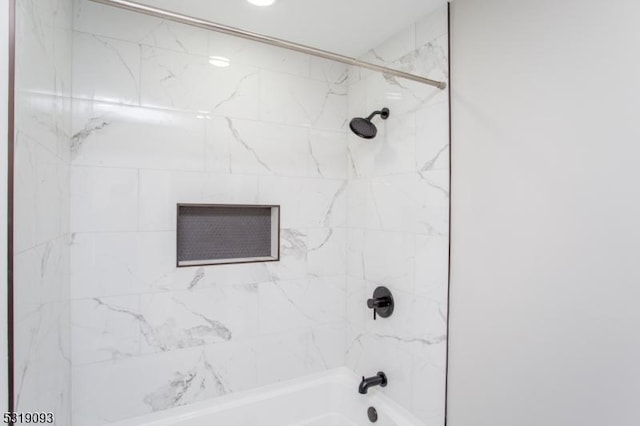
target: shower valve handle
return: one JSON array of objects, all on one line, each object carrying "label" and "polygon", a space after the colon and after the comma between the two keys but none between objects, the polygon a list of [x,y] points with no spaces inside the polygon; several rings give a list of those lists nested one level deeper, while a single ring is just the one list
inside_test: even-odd
[{"label": "shower valve handle", "polygon": [[389,306],[391,302],[391,299],[387,297],[380,297],[382,298],[370,299],[367,300],[367,304],[368,308],[373,310],[373,319],[376,320],[377,318],[377,309],[381,308],[385,308]]},{"label": "shower valve handle", "polygon": [[367,307],[373,310],[373,319],[376,320],[378,315],[384,318],[389,317],[393,313],[394,305],[394,301],[390,291],[385,287],[379,287],[374,290],[373,298],[367,299]]},{"label": "shower valve handle", "polygon": [[381,298],[369,299],[367,301],[367,305],[370,309],[387,307],[391,303],[391,299],[388,297],[379,297]]}]

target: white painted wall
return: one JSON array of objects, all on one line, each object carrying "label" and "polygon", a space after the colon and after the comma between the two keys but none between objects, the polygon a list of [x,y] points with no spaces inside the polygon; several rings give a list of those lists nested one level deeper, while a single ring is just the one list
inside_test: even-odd
[{"label": "white painted wall", "polygon": [[640,267],[640,78],[640,3],[633,0],[569,0],[563,1],[455,0],[452,5],[453,20],[452,81],[453,98],[452,183],[453,206],[449,402],[449,426],[632,425],[640,424]]},{"label": "white painted wall", "polygon": [[0,228],[0,270],[2,274],[0,278],[0,350],[2,354],[0,358],[0,407],[7,408],[7,395],[8,389],[7,380],[8,371],[6,367],[7,363],[7,273],[7,174],[7,141],[6,136],[8,132],[8,101],[9,41],[9,1],[1,2],[0,9],[0,137],[3,142],[0,149],[0,219],[2,224]]}]

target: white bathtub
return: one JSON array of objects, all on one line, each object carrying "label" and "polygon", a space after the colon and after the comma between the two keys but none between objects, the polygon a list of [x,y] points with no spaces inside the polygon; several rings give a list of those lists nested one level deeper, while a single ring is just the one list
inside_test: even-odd
[{"label": "white bathtub", "polygon": [[[110,426],[301,426],[365,426],[374,424],[367,419],[367,409],[371,406],[376,408],[378,415],[376,426],[423,426],[421,422],[404,409],[379,392],[379,388],[372,388],[367,395],[360,395],[357,390],[360,379],[348,369],[343,367],[325,372],[252,390],[147,415],[111,424]],[[390,387],[394,378],[389,378]]]}]

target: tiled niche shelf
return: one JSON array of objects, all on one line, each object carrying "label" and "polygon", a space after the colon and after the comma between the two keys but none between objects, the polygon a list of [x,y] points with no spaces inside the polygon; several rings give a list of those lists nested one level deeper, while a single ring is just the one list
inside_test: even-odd
[{"label": "tiled niche shelf", "polygon": [[192,204],[177,204],[177,267],[275,261],[279,261],[280,206],[272,205]]}]

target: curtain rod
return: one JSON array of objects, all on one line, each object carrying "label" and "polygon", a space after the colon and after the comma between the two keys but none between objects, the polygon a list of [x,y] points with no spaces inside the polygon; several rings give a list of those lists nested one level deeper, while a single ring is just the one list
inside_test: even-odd
[{"label": "curtain rod", "polygon": [[442,90],[446,89],[446,83],[434,80],[363,61],[343,55],[284,40],[248,31],[169,11],[126,0],[91,0],[91,1],[164,19],[188,25],[215,31],[295,51],[343,63],[360,67],[409,80],[418,82],[436,87]]}]

